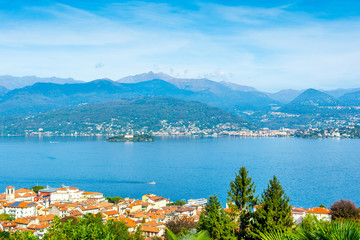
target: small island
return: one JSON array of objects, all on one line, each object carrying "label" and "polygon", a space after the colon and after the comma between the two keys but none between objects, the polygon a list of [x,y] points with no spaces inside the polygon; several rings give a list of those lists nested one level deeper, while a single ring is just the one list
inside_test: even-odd
[{"label": "small island", "polygon": [[125,134],[127,135],[121,135],[110,137],[105,140],[108,142],[150,142],[155,141],[155,137],[153,135],[147,134],[139,134],[135,135],[129,134]]}]

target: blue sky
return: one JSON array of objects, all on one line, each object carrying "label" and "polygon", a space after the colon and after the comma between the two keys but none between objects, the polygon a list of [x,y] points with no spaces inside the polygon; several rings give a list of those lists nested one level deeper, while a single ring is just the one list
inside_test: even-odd
[{"label": "blue sky", "polygon": [[99,78],[119,79],[124,76],[150,71],[163,72],[178,77],[204,77],[219,81],[223,80],[256,87],[261,90],[274,91],[285,88],[301,89],[310,87],[326,89],[342,87],[360,87],[360,0],[345,1],[323,0],[314,1],[306,0],[282,1],[278,0],[216,1],[121,1],[117,2],[105,0],[81,1],[6,1],[0,0],[0,75],[23,76],[27,75],[67,77],[88,81]]}]

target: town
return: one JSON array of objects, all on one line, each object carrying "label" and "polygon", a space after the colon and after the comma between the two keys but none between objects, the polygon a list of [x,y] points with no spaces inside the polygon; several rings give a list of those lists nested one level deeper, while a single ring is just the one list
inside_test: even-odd
[{"label": "town", "polygon": [[[141,200],[126,198],[118,198],[117,201],[112,201],[116,198],[106,198],[103,193],[93,192],[87,192],[75,187],[63,186],[59,188],[50,188],[50,187],[39,189],[37,193],[32,190],[26,188],[16,189],[10,186],[5,189],[5,193],[0,194],[0,216],[8,216],[9,219],[0,221],[0,232],[3,231],[13,233],[17,231],[28,231],[33,233],[37,237],[41,239],[50,227],[56,216],[60,218],[72,217],[79,218],[88,214],[101,214],[104,223],[111,220],[125,223],[130,233],[139,229],[146,239],[159,238],[164,238],[166,234],[166,223],[177,218],[186,218],[190,221],[197,223],[207,203],[207,199],[190,199],[186,202],[178,201],[174,203],[167,198],[161,197],[151,193],[143,195]],[[301,223],[305,216],[310,214],[321,220],[331,221],[330,210],[323,207],[305,208],[292,207],[292,215],[295,224]],[[225,211],[232,212],[227,204]]]}]

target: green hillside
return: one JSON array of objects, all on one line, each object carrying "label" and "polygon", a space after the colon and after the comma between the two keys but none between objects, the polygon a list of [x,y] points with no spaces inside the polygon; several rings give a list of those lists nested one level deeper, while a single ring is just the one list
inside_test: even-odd
[{"label": "green hillside", "polygon": [[35,132],[42,128],[44,132],[48,131],[53,132],[59,135],[64,134],[69,134],[74,132],[92,134],[117,134],[127,132],[131,130],[144,132],[155,131],[164,131],[177,129],[181,131],[187,129],[231,129],[254,128],[249,123],[222,110],[198,102],[182,100],[170,97],[160,96],[154,97],[142,97],[102,103],[97,103],[87,104],[73,108],[56,110],[29,117],[8,117],[1,120],[0,128],[1,134],[23,134],[26,132]]}]

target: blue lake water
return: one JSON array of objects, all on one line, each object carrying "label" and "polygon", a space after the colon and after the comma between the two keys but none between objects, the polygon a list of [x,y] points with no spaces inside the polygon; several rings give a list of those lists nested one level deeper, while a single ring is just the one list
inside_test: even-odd
[{"label": "blue lake water", "polygon": [[[216,193],[225,205],[229,182],[234,179],[235,173],[242,166],[246,166],[255,182],[259,194],[265,189],[270,178],[274,175],[278,177],[293,205],[300,207],[310,207],[322,204],[328,206],[336,200],[349,199],[360,205],[360,139],[306,139],[284,138],[238,138],[232,137],[210,138],[165,138],[149,143],[109,143],[97,138],[29,138],[13,137],[11,138],[0,138],[0,192],[4,192],[7,186],[12,185],[18,188],[39,185],[58,187],[62,184],[77,187],[89,191],[96,191],[115,196],[139,198],[144,194],[151,192],[173,200],[206,197]],[[146,184],[150,181],[156,181],[156,185]]]}]

